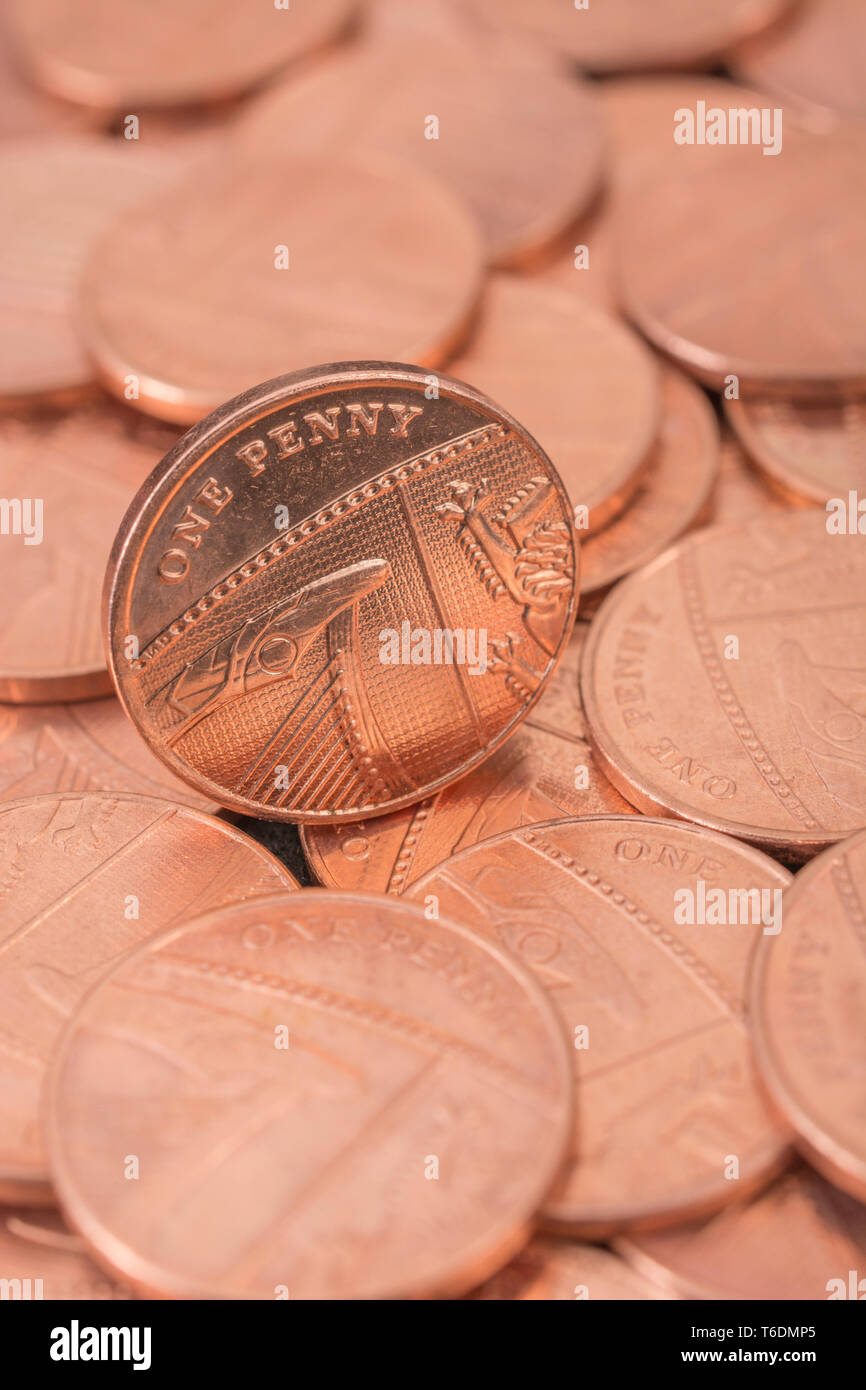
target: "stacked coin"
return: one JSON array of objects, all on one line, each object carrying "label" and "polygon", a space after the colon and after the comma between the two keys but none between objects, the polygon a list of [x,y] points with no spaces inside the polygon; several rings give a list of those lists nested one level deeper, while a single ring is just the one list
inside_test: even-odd
[{"label": "stacked coin", "polygon": [[252,10],[240,0],[113,3],[9,0],[0,55],[14,77],[0,115],[3,358],[0,362],[0,569],[6,600],[0,639],[0,1280],[4,1298],[856,1299],[866,1242],[866,348],[866,132],[853,71],[866,31],[848,0],[666,1],[567,7],[552,0],[308,0]]}]

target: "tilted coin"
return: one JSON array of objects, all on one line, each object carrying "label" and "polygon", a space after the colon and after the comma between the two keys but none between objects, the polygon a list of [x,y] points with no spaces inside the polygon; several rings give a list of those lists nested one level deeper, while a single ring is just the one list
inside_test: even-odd
[{"label": "tilted coin", "polygon": [[80,700],[107,694],[113,689],[106,667],[99,616],[100,592],[113,537],[136,490],[176,437],[176,433],[146,421],[128,408],[101,402],[66,413],[53,413],[16,420],[0,418],[0,492],[5,500],[8,529],[0,544],[0,591],[4,596],[0,621],[0,698],[11,701]]},{"label": "tilted coin", "polygon": [[145,8],[135,0],[76,0],[74,23],[64,0],[10,0],[9,18],[23,57],[34,76],[45,88],[82,104],[109,109],[183,104],[239,94],[335,37],[356,9],[355,0],[296,0],[284,7],[237,4],[234,0],[150,0]]},{"label": "tilted coin", "polygon": [[866,61],[866,11],[859,0],[812,0],[807,4],[796,4],[786,22],[735,47],[726,60],[733,70],[778,101],[783,100],[799,106],[816,129],[829,129],[838,117],[866,120],[866,92],[862,78]]},{"label": "tilted coin", "polygon": [[482,267],[479,233],[464,207],[434,179],[392,163],[340,156],[328,161],[282,157],[252,163],[226,152],[189,172],[196,196],[190,199],[187,183],[116,223],[94,249],[83,278],[80,327],[104,385],[121,396],[130,380],[136,383],[135,405],[165,419],[188,425],[235,394],[286,371],[335,360],[384,358],[428,365],[443,361],[464,333],[475,306]]},{"label": "tilted coin", "polygon": [[501,274],[488,281],[479,327],[463,353],[449,364],[450,372],[498,400],[504,400],[539,441],[557,467],[574,506],[585,510],[578,527],[595,531],[621,511],[636,488],[660,423],[660,376],[651,353],[624,325],[578,298],[532,280]]},{"label": "tilted coin", "polygon": [[207,812],[215,812],[220,808],[213,802],[196,794],[187,784],[172,776],[152,753],[115,698],[82,701],[75,704],[29,705],[0,705],[0,802],[54,792],[123,791],[173,800]]},{"label": "tilted coin", "polygon": [[[441,35],[387,34],[385,42],[362,45],[265,94],[240,119],[237,139],[247,156],[277,158],[280,151],[311,158],[327,170],[337,153],[360,148],[398,158],[405,167],[434,175],[470,208],[481,226],[488,259],[499,266],[526,261],[559,236],[588,205],[601,179],[603,151],[600,121],[592,92],[530,46],[490,35],[480,44],[469,32],[456,41]],[[415,275],[426,275],[426,257],[432,250],[432,236],[417,258]]]},{"label": "tilted coin", "polygon": [[866,1068],[866,831],[824,852],[798,874],[784,898],[784,929],[777,937],[762,943],[754,962],[751,998],[758,1061],[772,1098],[794,1130],[801,1150],[830,1180],[861,1200],[866,1200],[866,1104],[863,1097]]},{"label": "tilted coin", "polygon": [[58,1214],[44,1209],[0,1208],[0,1287],[4,1292],[0,1297],[19,1300],[123,1300],[132,1298],[131,1290],[109,1278],[89,1257],[84,1240],[70,1232]]},{"label": "tilted coin", "polygon": [[4,250],[0,284],[0,397],[14,402],[44,397],[64,399],[92,384],[95,375],[78,330],[77,301],[82,267],[93,243],[122,210],[163,191],[179,173],[178,163],[167,151],[139,149],[134,142],[82,136],[63,138],[14,140],[0,148],[0,184],[5,192],[0,209],[0,242]]},{"label": "tilted coin", "polygon": [[744,1000],[749,959],[791,876],[769,858],[732,839],[690,826],[640,817],[602,816],[522,828],[480,843],[446,861],[409,887],[408,898],[467,926],[516,953],[548,991],[572,1043],[575,1122],[567,1168],[541,1212],[547,1226],[597,1238],[625,1228],[668,1224],[717,1207],[766,1182],[787,1158],[787,1131],[768,1108],[753,1061]]},{"label": "tilted coin", "polygon": [[678,371],[667,367],[661,379],[662,415],[661,429],[637,489],[627,508],[601,531],[586,538],[581,545],[581,597],[599,596],[620,578],[654,559],[705,513],[717,474],[719,451],[719,431],[713,411],[704,393]]},{"label": "tilted coin", "polygon": [[733,1205],[704,1222],[651,1233],[632,1234],[617,1241],[617,1247],[636,1269],[690,1299],[781,1300],[819,1300],[863,1297],[866,1284],[858,1284],[866,1259],[866,1209],[806,1168],[785,1175],[752,1201]]},{"label": "tilted coin", "polygon": [[484,397],[450,378],[388,363],[355,363],[282,377],[228,403],[183,438],[135,499],[120,530],[106,580],[106,614],[111,666],[123,704],[157,755],[201,793],[242,812],[301,822],[355,820],[413,804],[478,766],[503,743],[537,700],[567,643],[576,605],[576,559],[570,506],[554,467],[522,426]]},{"label": "tilted coin", "polygon": [[806,399],[744,398],[725,401],[727,418],[742,445],[759,468],[786,494],[792,494],[795,501],[804,500],[824,504],[831,498],[843,498],[846,506],[850,490],[866,494],[866,396],[854,396],[837,402],[823,402]]},{"label": "tilted coin", "polygon": [[[419,909],[391,898],[306,891],[212,913],[152,940],[120,964],[85,1000],[66,1034],[45,1105],[53,1174],[65,1214],[106,1265],[143,1293],[180,1297],[317,1298],[459,1295],[489,1275],[525,1242],[534,1213],[557,1173],[571,1120],[568,1050],[556,1017],[538,985],[511,956],[459,926],[428,921]],[[125,1154],[138,1159],[138,1182],[125,1180]]]},{"label": "tilted coin", "polygon": [[37,1112],[43,1076],[65,1021],[104,970],[137,943],[187,917],[214,907],[296,887],[294,880],[273,856],[228,824],[171,802],[133,794],[68,792],[0,804],[0,1182],[0,1199],[35,1203],[51,1200]]},{"label": "tilted coin", "polygon": [[[621,298],[624,309],[652,342],[706,383],[720,389],[735,375],[742,390],[831,396],[866,385],[866,131],[851,126],[824,137],[783,129],[779,151],[764,159],[755,146],[738,145],[729,158],[698,174],[674,174],[634,190],[617,209]],[[779,227],[787,230],[780,245]]]},{"label": "tilted coin", "polygon": [[729,429],[723,427],[718,473],[711,500],[710,518],[713,524],[749,522],[759,517],[791,510],[790,496],[785,496],[766,479],[766,475],[759,473]]},{"label": "tilted coin", "polygon": [[794,858],[804,858],[866,824],[866,727],[861,668],[866,629],[866,552],[860,535],[828,533],[825,514],[810,509],[758,518],[751,523],[703,529],[624,582],[606,599],[593,624],[580,671],[590,741],[611,781],[641,810],[657,809],[739,836]]},{"label": "tilted coin", "polygon": [[519,826],[562,816],[630,813],[632,809],[594,765],[586,740],[578,687],[578,660],[589,626],[580,622],[539,704],[533,708],[519,732],[476,771],[435,795],[399,812],[349,825],[311,825],[300,828],[303,846],[313,872],[322,883],[339,889],[402,893],[408,884],[447,858],[474,843]]},{"label": "tilted coin", "polygon": [[555,1240],[537,1237],[501,1271],[472,1294],[471,1299],[481,1301],[585,1301],[615,1300],[619,1301],[670,1300],[676,1297],[629,1266],[623,1258],[605,1247],[565,1240]]}]

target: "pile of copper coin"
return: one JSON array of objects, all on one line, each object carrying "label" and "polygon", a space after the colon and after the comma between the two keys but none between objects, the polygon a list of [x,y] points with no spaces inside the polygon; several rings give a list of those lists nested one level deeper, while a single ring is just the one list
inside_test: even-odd
[{"label": "pile of copper coin", "polygon": [[0,1285],[6,1298],[828,1299],[866,1297],[866,815],[866,7],[858,0],[260,0],[5,0],[0,55],[0,249]]}]

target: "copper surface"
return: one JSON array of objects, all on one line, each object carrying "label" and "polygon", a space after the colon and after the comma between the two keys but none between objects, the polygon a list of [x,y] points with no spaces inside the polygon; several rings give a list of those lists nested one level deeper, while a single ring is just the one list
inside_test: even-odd
[{"label": "copper surface", "polygon": [[[102,1260],[142,1292],[165,1296],[274,1298],[282,1287],[292,1299],[461,1294],[489,1275],[524,1243],[533,1214],[556,1175],[571,1121],[568,1046],[544,993],[511,956],[467,931],[389,898],[310,891],[214,913],[154,939],[124,962],[81,1004],[57,1060],[45,1110],[54,1176],[66,1215]],[[124,1154],[138,1155],[140,1182],[123,1178]],[[286,1029],[287,1047],[274,1045],[279,1029]]]},{"label": "copper surface", "polygon": [[132,794],[69,792],[0,804],[0,1120],[0,1200],[35,1202],[51,1200],[37,1113],[42,1080],[64,1023],[103,971],[137,943],[196,913],[297,886],[291,876],[273,856],[228,824],[174,803]]},{"label": "copper surface", "polygon": [[621,511],[636,488],[660,423],[660,378],[653,356],[625,326],[577,297],[536,282],[502,274],[489,280],[478,329],[464,352],[449,365],[453,374],[507,405],[539,441],[559,471],[574,507],[584,507],[588,515],[578,525],[594,532]]},{"label": "copper surface", "polygon": [[588,632],[588,624],[577,622],[572,638],[539,704],[533,708],[519,732],[477,770],[436,795],[402,811],[351,825],[313,825],[302,827],[301,838],[311,869],[322,884],[339,889],[385,892],[399,895],[411,883],[442,861],[470,845],[516,827],[564,816],[631,813],[632,809],[595,766],[586,739],[578,686],[578,659]]},{"label": "copper surface", "polygon": [[[519,424],[490,401],[448,377],[384,363],[339,365],[277,379],[227,404],[181,440],[137,496],[120,530],[106,580],[106,619],[112,671],[124,706],[156,753],[193,787],[231,808],[280,820],[350,821],[411,805],[476,767],[507,738],[537,699],[566,644],[576,605],[576,561],[569,503],[552,464]],[[465,638],[448,653],[441,634],[457,629]],[[129,661],[124,646],[130,633],[138,637],[138,658]]]},{"label": "copper surface", "polygon": [[660,432],[636,493],[626,511],[597,534],[589,536],[581,545],[581,591],[583,599],[601,594],[620,578],[654,559],[704,514],[717,474],[719,451],[719,431],[713,411],[704,393],[680,373],[668,367],[661,380],[662,420]]},{"label": "copper surface", "polygon": [[65,0],[9,0],[9,18],[23,56],[36,79],[48,89],[79,103],[110,110],[200,101],[240,93],[335,37],[356,9],[355,0],[293,0],[289,7],[240,3],[235,0],[149,0],[145,6],[134,0],[75,0],[74,16]]},{"label": "copper surface", "polygon": [[241,149],[257,157],[282,151],[311,158],[328,168],[338,152],[361,148],[397,158],[406,166],[438,177],[474,213],[482,229],[488,259],[499,266],[524,262],[553,240],[587,207],[600,181],[602,166],[602,130],[593,95],[586,87],[530,46],[490,35],[480,44],[468,32],[458,41],[440,35],[389,35],[384,43],[364,45],[264,95],[241,120],[238,135]]},{"label": "copper surface", "polygon": [[866,87],[862,78],[866,64],[866,10],[860,0],[812,0],[796,5],[785,23],[736,47],[727,59],[736,72],[777,100],[787,101],[801,108],[805,117],[819,130],[829,128],[839,117],[866,121]]},{"label": "copper surface", "polygon": [[790,509],[786,498],[759,473],[729,430],[723,428],[718,473],[711,500],[711,522],[719,525],[735,522],[748,522]]},{"label": "copper surface", "polygon": [[758,1061],[772,1097],[795,1132],[802,1151],[830,1180],[861,1200],[866,1199],[866,1111],[863,1104],[863,1078],[866,1071],[866,832],[861,832],[823,854],[799,873],[784,898],[784,929],[776,938],[764,940],[754,962],[751,997]]},{"label": "copper surface", "polygon": [[480,284],[481,248],[477,229],[462,205],[435,180],[387,161],[338,158],[326,161],[285,157],[251,163],[226,153],[189,171],[196,197],[190,198],[187,184],[118,221],[93,252],[84,276],[81,310],[82,330],[104,384],[118,395],[132,374],[139,384],[138,406],[164,419],[188,425],[239,392],[282,373],[333,360],[374,357],[432,365],[442,361],[462,337],[474,308]]},{"label": "copper surface", "polygon": [[798,499],[824,504],[831,498],[848,498],[849,490],[866,492],[866,397],[854,396],[839,402],[822,402],[805,399],[742,398],[725,402],[727,418],[743,446],[758,466],[765,471],[774,485]]},{"label": "copper surface", "polygon": [[[103,648],[99,610],[102,581],[114,535],[137,489],[176,437],[176,433],[146,421],[128,408],[100,402],[65,413],[51,413],[16,420],[0,417],[0,494],[19,503],[19,513],[12,513],[8,532],[0,538],[0,698],[17,702],[88,699],[112,691]],[[21,518],[16,535],[16,514]]]},{"label": "copper surface", "polygon": [[76,704],[0,705],[0,802],[53,792],[120,791],[168,799],[211,813],[219,810],[217,804],[203,797],[166,771],[164,764],[153,755],[115,698],[82,701]]},{"label": "copper surface", "polygon": [[637,1269],[690,1299],[781,1300],[825,1300],[833,1293],[849,1298],[849,1270],[862,1270],[866,1259],[866,1209],[806,1169],[787,1174],[751,1202],[731,1206],[704,1223],[623,1238],[616,1244]]},{"label": "copper surface", "polygon": [[511,1263],[470,1296],[476,1301],[550,1301],[582,1300],[652,1301],[677,1299],[675,1295],[631,1268],[624,1259],[605,1247],[571,1241],[537,1238],[530,1243]]},{"label": "copper surface", "polygon": [[779,154],[764,159],[758,146],[726,146],[728,157],[699,174],[684,169],[633,191],[618,208],[619,284],[624,309],[652,341],[708,384],[721,390],[729,376],[737,376],[741,390],[828,395],[866,387],[866,322],[860,308],[866,296],[866,132],[853,126],[824,137],[783,128],[783,146]]},{"label": "copper surface", "polygon": [[6,16],[4,12],[0,16],[0,137],[4,140],[21,136],[59,134],[67,134],[90,128],[95,124],[92,114],[49,96],[33,85],[22,73],[8,30]]},{"label": "copper surface", "polygon": [[70,1232],[58,1214],[49,1209],[0,1208],[0,1286],[11,1291],[3,1297],[51,1301],[56,1300],[112,1301],[132,1298],[132,1291],[108,1277],[89,1257],[82,1239]]},{"label": "copper surface", "polygon": [[634,69],[699,65],[718,58],[730,44],[764,28],[784,12],[791,0],[594,0],[581,9],[565,0],[470,0],[494,30],[503,23],[577,61],[583,67],[602,73]]},{"label": "copper surface", "polygon": [[591,743],[611,781],[641,810],[659,809],[744,838],[793,857],[803,858],[866,824],[866,782],[858,666],[866,639],[866,553],[860,535],[827,533],[825,514],[808,509],[742,524],[701,530],[625,581],[604,601],[590,633],[581,668],[582,692]]},{"label": "copper surface", "polygon": [[3,248],[0,295],[0,399],[13,400],[61,396],[86,387],[95,376],[82,344],[77,318],[77,298],[82,267],[93,243],[122,210],[163,191],[179,171],[169,152],[139,148],[135,143],[81,136],[64,137],[13,140],[0,147],[0,244]]},{"label": "copper surface", "polygon": [[[720,926],[675,924],[675,892],[698,892],[698,881],[718,889],[783,889],[791,876],[766,856],[734,840],[691,826],[637,817],[608,816],[555,822],[510,832],[467,849],[410,886],[408,897],[493,939],[519,956],[550,994],[574,1048],[575,1120],[568,1169],[541,1211],[548,1226],[597,1237],[638,1225],[663,1225],[718,1207],[768,1180],[787,1158],[787,1132],[767,1107],[753,1062],[744,1001],[749,959],[763,928],[745,923]],[[729,1181],[724,1170],[732,1153],[739,1158],[739,1180]]]}]

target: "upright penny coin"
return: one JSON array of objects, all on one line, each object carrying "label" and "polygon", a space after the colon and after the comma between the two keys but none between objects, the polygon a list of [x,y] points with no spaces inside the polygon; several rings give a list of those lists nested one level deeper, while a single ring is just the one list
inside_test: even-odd
[{"label": "upright penny coin", "polygon": [[402,811],[350,825],[309,825],[301,828],[301,838],[310,867],[320,882],[338,889],[402,893],[409,883],[469,845],[517,827],[563,816],[630,813],[632,809],[594,765],[586,739],[578,686],[579,657],[589,626],[578,621],[572,639],[543,696],[516,735],[477,770],[436,795]]},{"label": "upright penny coin", "polygon": [[850,1291],[850,1271],[862,1271],[866,1257],[866,1208],[840,1192],[806,1168],[785,1175],[749,1203],[737,1203],[705,1221],[667,1230],[629,1235],[617,1241],[617,1247],[639,1271],[689,1299],[775,1300],[827,1300],[830,1296],[861,1298],[863,1292]]},{"label": "upright penny coin", "polygon": [[132,1297],[131,1290],[109,1278],[88,1256],[84,1240],[70,1232],[58,1214],[44,1209],[8,1208],[0,1211],[0,1287],[11,1290],[5,1297],[40,1300],[126,1300]]},{"label": "upright penny coin", "polygon": [[0,398],[17,403],[36,398],[65,398],[91,384],[95,376],[79,333],[77,302],[82,267],[93,243],[122,210],[162,191],[176,176],[179,165],[167,151],[135,149],[136,143],[80,136],[15,140],[0,148],[0,186],[5,192],[0,207],[0,242],[4,249],[0,288]]},{"label": "upright penny coin", "polygon": [[199,166],[195,174],[195,199],[185,186],[118,221],[93,253],[84,279],[81,327],[105,385],[118,395],[131,375],[138,383],[137,405],[163,418],[188,425],[235,394],[279,373],[333,360],[385,358],[425,364],[440,363],[461,337],[473,310],[480,284],[481,250],[477,229],[459,202],[431,178],[384,162],[276,159],[255,163],[227,155]]},{"label": "upright penny coin", "polygon": [[[548,992],[571,1039],[576,1109],[568,1166],[541,1213],[549,1227],[597,1237],[625,1228],[671,1223],[725,1204],[737,1193],[764,1184],[787,1156],[787,1134],[767,1107],[752,1057],[744,1000],[749,960],[763,929],[756,905],[773,908],[791,876],[766,856],[731,839],[693,827],[637,817],[604,816],[527,827],[483,842],[446,861],[410,887],[407,896],[516,952]],[[700,904],[709,891],[726,904],[724,923],[708,924]],[[751,906],[732,920],[727,906],[745,894]],[[732,1153],[740,1160],[737,1185],[725,1175]]]},{"label": "upright penny coin", "polygon": [[677,1297],[629,1266],[623,1258],[605,1247],[572,1241],[539,1238],[534,1240],[507,1266],[470,1296],[477,1301],[522,1301],[615,1300],[619,1301],[670,1300]]},{"label": "upright penny coin", "polygon": [[654,0],[651,5],[641,0],[624,0],[578,7],[556,0],[471,0],[475,7],[493,26],[507,24],[577,61],[581,66],[602,73],[645,68],[685,67],[717,60],[731,43],[764,28],[784,12],[790,0],[699,0]]},{"label": "upright penny coin", "polygon": [[866,1069],[866,832],[862,832],[822,854],[798,874],[784,899],[784,928],[776,937],[763,942],[755,960],[751,993],[758,1061],[772,1097],[794,1130],[801,1150],[828,1179],[861,1200],[866,1199],[866,1114],[863,1103],[863,1076]]},{"label": "upright penny coin", "polygon": [[134,0],[77,0],[74,24],[63,0],[11,0],[9,17],[24,58],[36,79],[48,89],[82,104],[108,109],[174,105],[237,95],[335,37],[356,9],[355,0],[294,0],[289,7],[237,5],[233,0],[151,0],[145,9]]},{"label": "upright penny coin", "polygon": [[[232,907],[164,934],[130,956],[83,1002],[64,1038],[46,1108],[52,1170],[64,1211],[103,1262],[145,1295],[273,1299],[280,1288],[299,1299],[422,1297],[461,1294],[494,1271],[524,1244],[535,1211],[556,1175],[570,1124],[569,1058],[566,1041],[544,993],[512,956],[457,925],[430,921],[412,905],[372,895],[337,895],[315,890]],[[138,1154],[140,1181],[129,1184],[122,1173],[124,1153]],[[274,1046],[281,1031],[289,1046]]]},{"label": "upright penny coin", "polygon": [[31,705],[0,705],[0,800],[7,801],[55,792],[121,791],[168,799],[208,812],[215,812],[220,808],[213,802],[196,794],[187,784],[172,776],[152,753],[115,698],[108,698],[69,704]]},{"label": "upright penny coin", "polygon": [[34,1203],[51,1200],[37,1112],[42,1080],[65,1020],[104,970],[142,940],[204,910],[296,887],[295,881],[273,856],[226,823],[172,803],[148,797],[113,792],[55,794],[0,804],[0,1173],[0,1198]]},{"label": "upright penny coin", "polygon": [[[552,464],[523,427],[482,395],[440,373],[434,395],[422,370],[382,362],[328,367],[276,379],[223,406],[180,441],[134,500],[118,536],[106,583],[106,618],[112,670],[124,706],[158,756],[200,792],[242,812],[301,822],[356,820],[413,804],[478,766],[506,740],[537,700],[567,643],[576,604],[576,552],[569,501]],[[137,657],[128,659],[130,636],[137,640]]]},{"label": "upright penny coin", "polygon": [[65,413],[44,414],[17,420],[0,418],[0,492],[9,505],[9,528],[0,545],[0,590],[4,599],[0,622],[0,698],[14,702],[73,701],[107,694],[113,689],[106,667],[99,616],[101,585],[112,541],[132,497],[177,434],[107,401]]},{"label": "upright penny coin", "polygon": [[467,349],[449,365],[453,374],[508,405],[542,443],[559,471],[574,506],[586,509],[579,524],[594,532],[621,511],[636,488],[660,423],[660,380],[655,361],[643,344],[623,325],[585,301],[553,287],[503,274],[488,282],[480,324]]},{"label": "upright penny coin", "polygon": [[[433,34],[390,33],[383,42],[365,44],[287,84],[267,92],[240,120],[237,139],[247,156],[278,158],[280,152],[310,158],[327,170],[334,158],[347,150],[370,150],[399,159],[404,167],[434,175],[472,211],[482,229],[487,258],[496,265],[521,264],[556,239],[589,204],[602,177],[602,132],[594,98],[587,88],[530,46],[504,39],[500,32],[480,41],[467,31],[457,41]],[[432,235],[416,261],[415,275],[426,275]]]},{"label": "upright penny coin", "polygon": [[795,858],[804,858],[866,824],[866,748],[858,656],[866,642],[866,553],[860,536],[828,534],[825,515],[809,509],[697,532],[619,586],[607,599],[593,623],[581,668],[582,691],[591,742],[612,782],[642,810],[658,809],[739,836]]},{"label": "upright penny coin", "polygon": [[866,121],[866,92],[862,78],[866,61],[866,11],[859,0],[810,0],[809,4],[796,5],[785,23],[735,47],[726,60],[740,76],[775,98],[797,105],[817,129],[827,129],[840,117]]},{"label": "upright penny coin", "polygon": [[719,433],[715,415],[704,393],[680,373],[668,367],[662,377],[662,424],[648,463],[628,508],[599,532],[586,538],[581,547],[581,588],[584,599],[600,595],[624,575],[650,562],[699,519],[706,509],[716,477],[719,453]]},{"label": "upright penny coin", "polygon": [[740,442],[757,465],[775,485],[798,501],[802,500],[824,504],[831,498],[843,498],[847,507],[849,491],[863,492],[866,488],[866,396],[854,396],[839,402],[824,402],[805,399],[744,398],[724,401],[727,417]]},{"label": "upright penny coin", "polygon": [[[852,126],[824,138],[779,127],[780,147],[770,158],[759,157],[758,148],[743,145],[702,174],[672,176],[635,190],[618,209],[621,298],[625,310],[652,341],[706,383],[721,390],[728,376],[738,376],[741,391],[833,395],[866,387],[866,155],[866,132]],[[789,229],[780,249],[778,227]],[[804,276],[803,266],[818,268]]]}]

